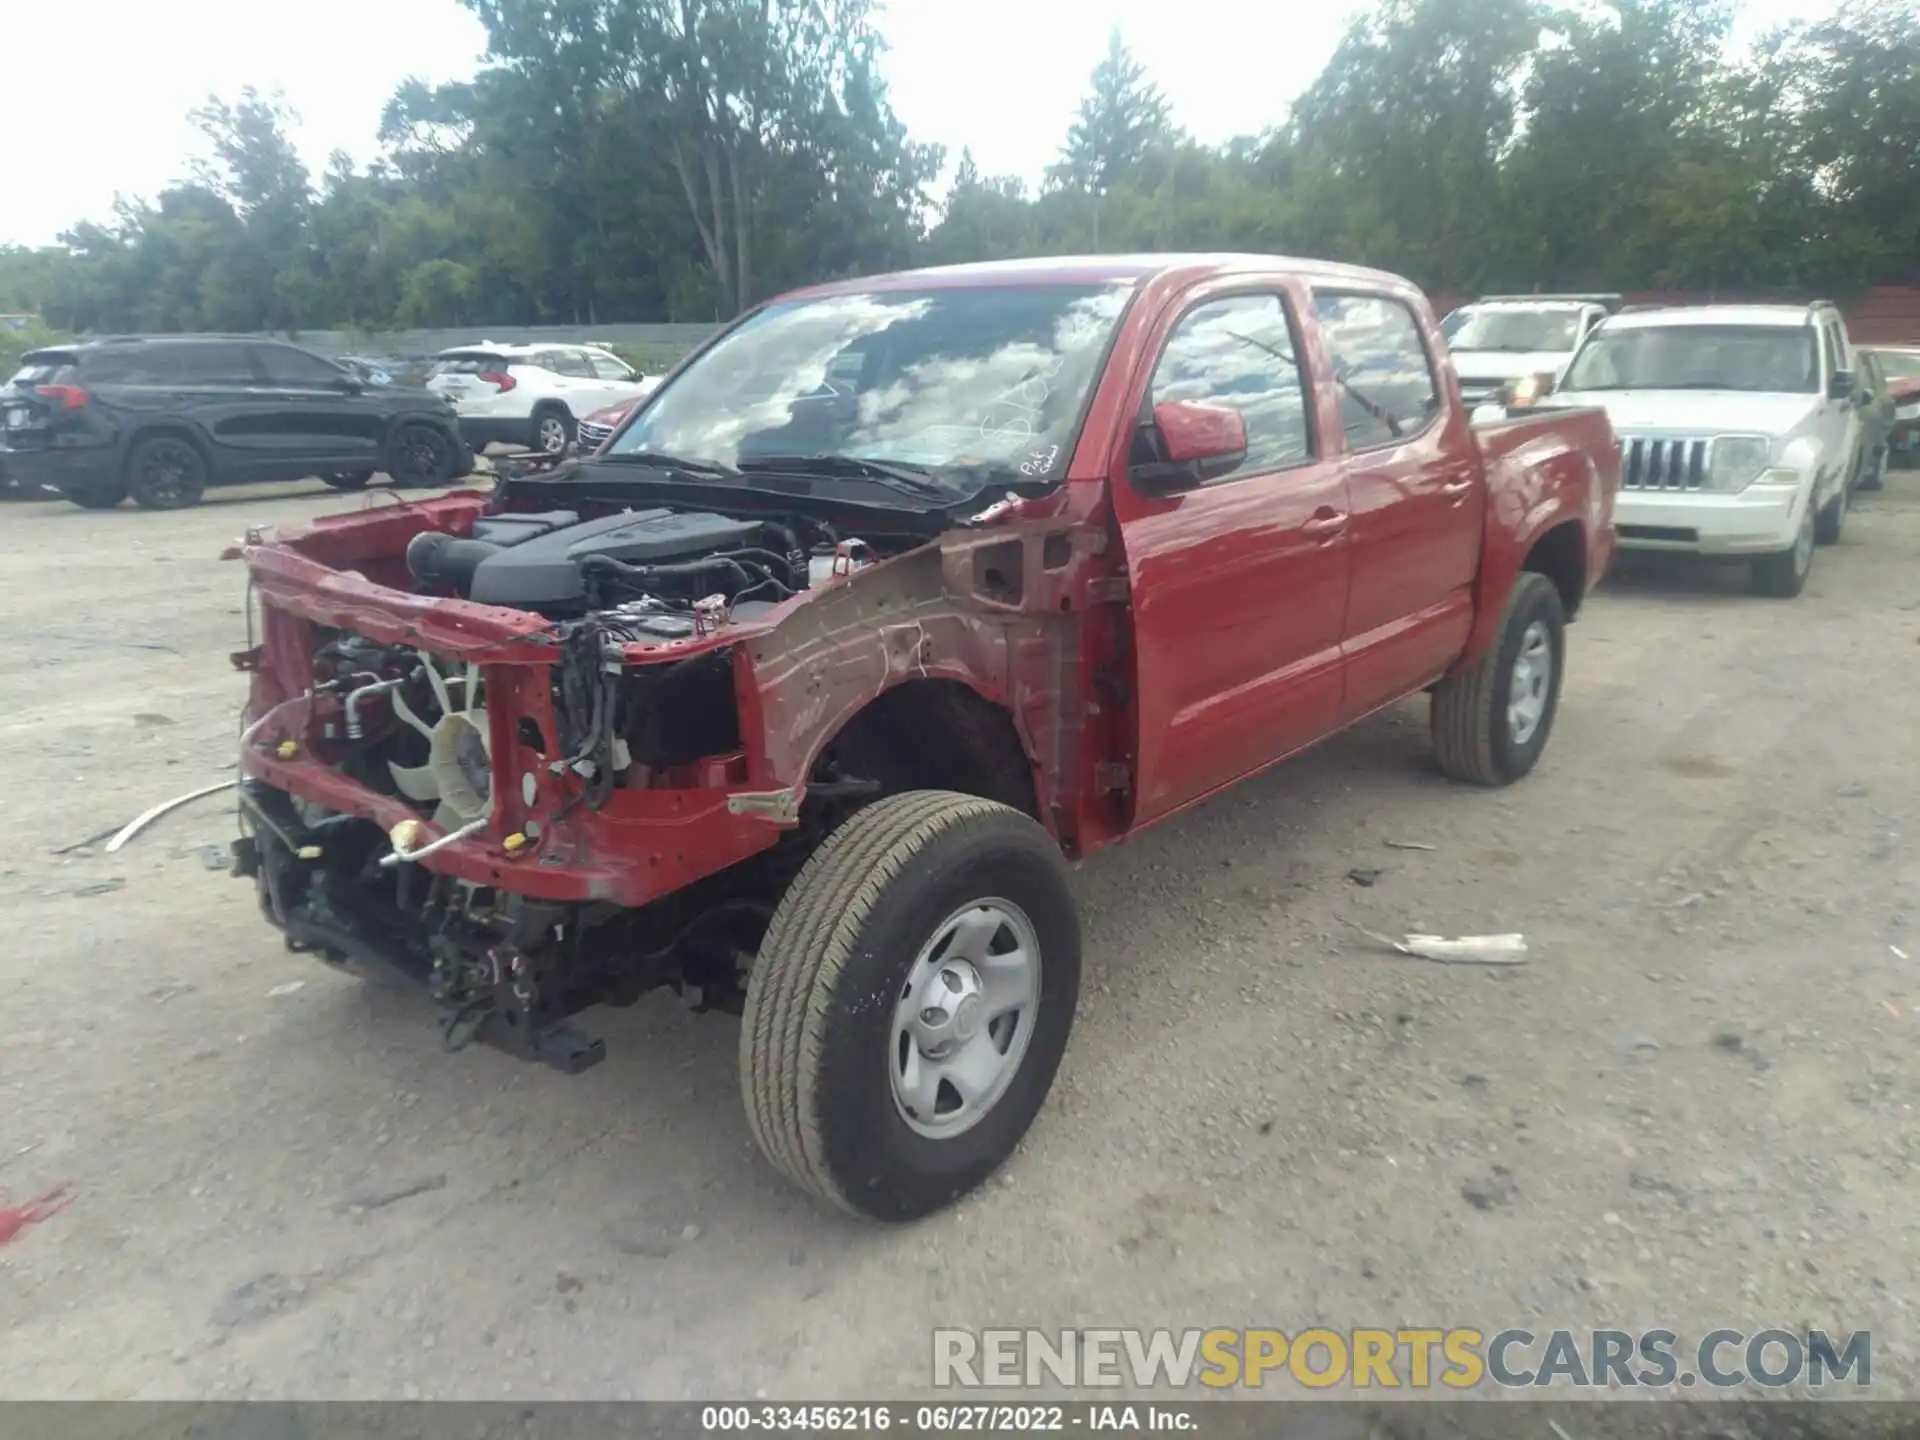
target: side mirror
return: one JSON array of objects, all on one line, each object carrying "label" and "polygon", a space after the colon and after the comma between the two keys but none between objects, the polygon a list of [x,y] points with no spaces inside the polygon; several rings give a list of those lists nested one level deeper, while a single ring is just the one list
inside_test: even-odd
[{"label": "side mirror", "polygon": [[1502,406],[1508,409],[1526,409],[1553,392],[1557,382],[1553,374],[1546,371],[1519,377],[1506,383],[1502,388]]},{"label": "side mirror", "polygon": [[334,382],[334,388],[348,395],[358,395],[364,392],[365,386],[363,382],[356,377],[345,376]]},{"label": "side mirror", "polygon": [[1858,389],[1856,376],[1851,370],[1835,370],[1831,376],[1827,392],[1829,398],[1840,400],[1849,400],[1855,397]]},{"label": "side mirror", "polygon": [[1151,422],[1141,425],[1128,478],[1143,492],[1156,495],[1173,493],[1231,473],[1245,461],[1248,445],[1245,421],[1240,412],[1229,407],[1188,401],[1166,401],[1153,407]]}]

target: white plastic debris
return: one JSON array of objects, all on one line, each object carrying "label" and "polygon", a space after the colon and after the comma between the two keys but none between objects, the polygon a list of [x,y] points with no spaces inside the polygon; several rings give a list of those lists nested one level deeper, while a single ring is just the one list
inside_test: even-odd
[{"label": "white plastic debris", "polygon": [[1516,933],[1470,936],[1453,938],[1424,934],[1409,934],[1398,940],[1368,930],[1349,920],[1348,924],[1370,939],[1401,954],[1446,964],[1520,965],[1528,962],[1527,948],[1523,935]]},{"label": "white plastic debris", "polygon": [[116,853],[150,823],[172,810],[195,800],[236,787],[237,779],[230,779],[189,792],[153,806],[122,828],[105,846],[106,853]]}]

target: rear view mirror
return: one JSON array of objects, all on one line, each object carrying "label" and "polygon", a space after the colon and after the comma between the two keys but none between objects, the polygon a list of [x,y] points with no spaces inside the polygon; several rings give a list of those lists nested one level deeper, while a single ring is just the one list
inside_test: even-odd
[{"label": "rear view mirror", "polygon": [[1167,401],[1153,407],[1151,420],[1141,425],[1128,475],[1136,487],[1150,494],[1168,494],[1229,474],[1245,461],[1248,446],[1245,422],[1240,412],[1229,407],[1186,401]]},{"label": "rear view mirror", "polygon": [[1854,372],[1847,370],[1836,370],[1831,377],[1827,393],[1830,399],[1845,400],[1854,398],[1857,390],[1857,381]]}]

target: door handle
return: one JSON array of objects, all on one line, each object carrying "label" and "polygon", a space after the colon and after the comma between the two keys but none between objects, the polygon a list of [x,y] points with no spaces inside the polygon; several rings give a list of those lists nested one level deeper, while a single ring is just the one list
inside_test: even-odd
[{"label": "door handle", "polygon": [[1451,496],[1462,495],[1472,488],[1473,480],[1469,477],[1446,482],[1440,487],[1442,493]]},{"label": "door handle", "polygon": [[1335,511],[1328,507],[1322,507],[1301,526],[1306,533],[1314,535],[1332,535],[1345,527],[1348,517],[1344,512]]}]

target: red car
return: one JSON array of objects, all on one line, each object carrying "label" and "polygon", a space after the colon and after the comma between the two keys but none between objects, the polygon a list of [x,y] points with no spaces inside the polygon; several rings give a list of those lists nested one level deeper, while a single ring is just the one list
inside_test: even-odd
[{"label": "red car", "polygon": [[637,396],[595,411],[576,423],[577,447],[580,453],[590,455],[598,452],[615,431],[647,397]]},{"label": "red car", "polygon": [[452,1044],[474,1038],[574,1071],[604,1053],[573,1015],[666,985],[696,1007],[742,1013],[741,1071],[750,1126],[766,1157],[798,1184],[851,1212],[897,1222],[935,1211],[979,1183],[1011,1153],[1044,1101],[1068,1041],[1082,961],[1068,866],[1388,706],[1429,691],[1437,762],[1466,782],[1501,786],[1530,772],[1549,738],[1566,661],[1565,629],[1610,561],[1620,451],[1602,411],[1563,411],[1472,429],[1427,300],[1403,279],[1354,267],[1257,256],[1057,259],[916,272],[827,285],[767,302],[706,343],[598,457],[475,494],[341,515],[238,546],[264,608],[264,634],[235,660],[253,679],[241,754],[243,831],[236,865],[290,945],[342,966],[400,970],[431,992]]}]

